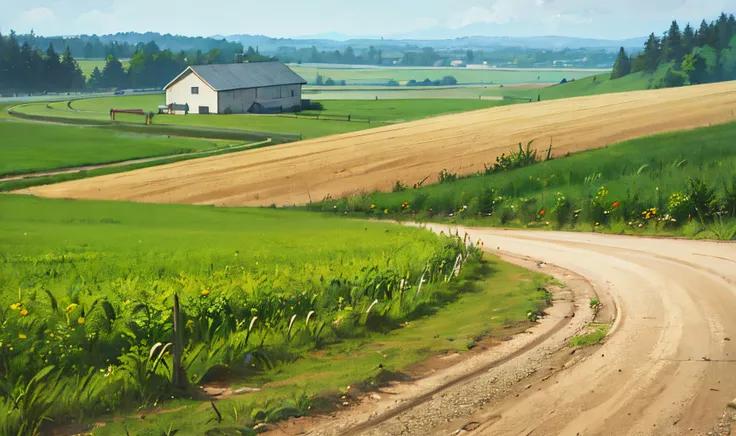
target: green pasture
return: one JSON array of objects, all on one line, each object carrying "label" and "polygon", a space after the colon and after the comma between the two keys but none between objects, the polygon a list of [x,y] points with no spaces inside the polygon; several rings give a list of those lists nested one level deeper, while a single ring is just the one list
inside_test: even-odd
[{"label": "green pasture", "polygon": [[[345,220],[297,211],[52,200],[16,195],[0,196],[0,345],[0,393],[25,389],[30,400],[17,404],[0,394],[0,429],[9,434],[29,432],[41,425],[44,432],[72,421],[85,424],[108,421],[96,434],[148,434],[170,424],[183,435],[214,428],[246,431],[257,422],[310,413],[311,404],[334,408],[341,394],[353,395],[396,376],[410,364],[442,351],[465,351],[487,334],[502,338],[528,325],[527,313],[540,311],[546,305],[545,278],[492,259],[481,260],[479,252],[458,240],[437,236],[421,229]],[[173,295],[179,295],[182,309],[183,361],[191,388],[184,393],[171,387],[171,349],[164,345],[171,340]],[[261,392],[236,396],[218,403],[228,417],[213,422],[207,400],[196,387],[217,380],[236,386],[261,387]],[[469,259],[458,278],[451,278],[458,253]],[[107,420],[142,409],[151,419]],[[148,414],[155,409],[176,409],[173,413]]]},{"label": "green pasture", "polygon": [[339,86],[331,87],[311,87],[303,89],[303,98],[322,101],[324,104],[328,100],[393,100],[416,99],[466,99],[477,100],[484,96],[502,96],[503,89],[495,85],[479,85],[477,86],[432,87],[374,87]]},{"label": "green pasture", "polygon": [[[604,231],[616,233],[660,233],[726,239],[736,238],[736,150],[733,146],[733,139],[736,135],[736,122],[693,130],[656,135],[515,169],[500,169],[460,178],[451,173],[444,173],[437,184],[422,187],[416,190],[403,188],[391,193],[378,192],[310,206],[314,210],[323,210],[335,213],[360,212],[370,217],[449,221],[480,225]],[[505,165],[512,167],[524,158],[512,157]],[[406,180],[401,182],[410,185],[416,181]],[[543,149],[545,144],[536,144]]]},{"label": "green pasture", "polygon": [[399,82],[414,80],[420,82],[427,78],[431,80],[439,80],[446,76],[453,76],[461,84],[520,84],[543,83],[558,83],[564,78],[568,80],[583,78],[595,74],[589,71],[558,71],[526,69],[512,70],[453,68],[416,68],[406,67],[357,69],[353,68],[319,68],[311,66],[307,67],[292,64],[288,66],[302,77],[310,84],[314,84],[319,73],[326,80],[330,78],[336,81],[345,80],[347,85],[376,85],[385,84],[392,80]]},{"label": "green pasture", "polygon": [[[100,72],[103,70],[106,63],[106,59],[78,59],[77,62],[85,76],[88,78],[90,77],[95,67],[99,68]],[[128,60],[121,61],[123,68],[128,68],[129,64]]]},{"label": "green pasture", "polygon": [[631,74],[615,80],[610,80],[610,73],[600,74],[593,76],[578,79],[572,82],[534,89],[528,88],[488,88],[483,91],[482,95],[496,95],[520,98],[529,98],[536,102],[538,95],[543,100],[547,100],[612,93],[644,90],[649,89],[650,85],[665,74],[670,65],[663,65],[655,73],[640,72]]},{"label": "green pasture", "polygon": [[[359,100],[341,101],[331,100],[321,102],[325,109],[319,113],[326,115],[338,115],[340,119],[314,119],[319,112],[307,111],[300,114],[266,115],[241,114],[231,115],[173,115],[163,114],[154,116],[153,125],[192,126],[226,129],[237,129],[277,134],[281,133],[301,135],[305,139],[355,131],[397,122],[408,121],[439,115],[473,110],[506,104],[506,102],[494,100],[446,99],[434,100],[385,100],[371,101]],[[75,100],[70,103],[71,108],[64,102],[26,104],[15,109],[20,113],[54,118],[67,119],[82,122],[86,119],[98,121],[109,120],[109,109],[138,109],[155,112],[158,105],[164,103],[164,94],[110,97]],[[143,124],[143,117],[134,115],[118,114],[116,120]],[[345,118],[348,114],[353,121],[348,122]]]},{"label": "green pasture", "polygon": [[132,159],[179,154],[197,151],[229,147],[233,142],[175,137],[139,135],[88,127],[77,127],[15,121],[2,119],[0,123],[0,137],[4,138],[0,143],[0,152],[4,158],[0,160],[0,176],[30,173],[47,170],[124,161]]}]

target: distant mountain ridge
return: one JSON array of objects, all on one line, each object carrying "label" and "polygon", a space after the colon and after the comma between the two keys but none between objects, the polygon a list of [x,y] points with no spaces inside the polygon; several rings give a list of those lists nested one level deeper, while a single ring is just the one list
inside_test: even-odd
[{"label": "distant mountain ridge", "polygon": [[374,38],[351,38],[345,35],[331,33],[297,38],[273,38],[261,35],[253,35],[241,34],[222,36],[216,34],[216,38],[223,38],[233,42],[239,42],[245,46],[258,46],[262,53],[274,52],[280,47],[287,46],[302,48],[314,46],[341,50],[348,46],[359,48],[371,46],[379,47],[423,47],[469,49],[486,49],[515,47],[527,49],[544,49],[557,50],[567,48],[574,49],[585,48],[608,49],[616,49],[623,47],[629,50],[640,50],[646,41],[645,37],[616,40],[554,36],[512,37],[496,36],[472,36],[443,39],[396,39]]}]

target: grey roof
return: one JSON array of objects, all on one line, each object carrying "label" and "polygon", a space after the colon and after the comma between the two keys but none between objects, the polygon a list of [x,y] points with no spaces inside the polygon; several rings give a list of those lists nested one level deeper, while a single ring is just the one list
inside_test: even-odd
[{"label": "grey roof", "polygon": [[297,84],[306,84],[307,82],[281,62],[246,62],[244,63],[191,66],[192,70],[216,91],[220,91]]}]

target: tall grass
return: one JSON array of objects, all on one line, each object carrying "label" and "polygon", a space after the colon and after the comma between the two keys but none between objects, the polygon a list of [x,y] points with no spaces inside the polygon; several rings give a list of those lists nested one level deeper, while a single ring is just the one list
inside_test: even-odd
[{"label": "tall grass", "polygon": [[[696,222],[702,226],[702,232],[714,237],[713,227],[717,217],[728,227],[734,218],[736,171],[736,150],[733,146],[733,139],[736,135],[736,122],[691,131],[657,135],[567,157],[539,163],[525,168],[474,175],[449,183],[436,184],[396,193],[374,193],[309,205],[310,210],[364,213],[369,216],[414,219],[434,219],[472,222],[479,221],[486,225],[525,226],[621,230],[621,225],[633,229],[682,231],[685,224]],[[726,237],[729,232],[718,232]]]},{"label": "tall grass", "polygon": [[[53,419],[56,425],[115,411],[151,406],[171,396],[197,395],[197,385],[233,373],[245,378],[297,359],[303,353],[343,340],[391,330],[403,322],[428,314],[455,298],[459,289],[450,286],[461,262],[479,258],[479,250],[460,238],[440,238],[422,230],[338,220],[299,212],[204,208],[181,206],[47,200],[18,196],[0,197],[0,356],[0,422],[5,434],[33,434]],[[182,390],[172,385],[173,295],[181,299],[182,365],[189,388]]]}]

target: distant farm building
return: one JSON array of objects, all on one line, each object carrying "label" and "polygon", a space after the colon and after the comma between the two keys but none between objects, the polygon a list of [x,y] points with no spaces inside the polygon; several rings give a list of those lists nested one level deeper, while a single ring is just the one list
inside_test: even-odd
[{"label": "distant farm building", "polygon": [[455,60],[451,61],[451,66],[454,67],[458,67],[462,66],[464,62],[461,60]]},{"label": "distant farm building", "polygon": [[302,88],[307,82],[281,62],[241,63],[212,65],[190,66],[165,87],[167,107],[175,113],[185,113],[182,108],[186,107],[189,113],[208,114],[251,113],[275,113],[288,111],[301,106]]}]

